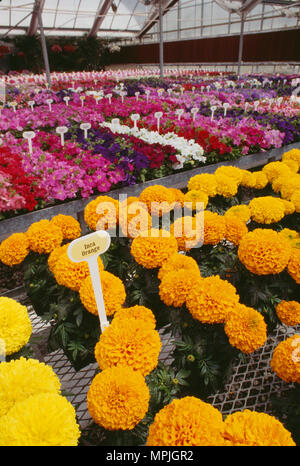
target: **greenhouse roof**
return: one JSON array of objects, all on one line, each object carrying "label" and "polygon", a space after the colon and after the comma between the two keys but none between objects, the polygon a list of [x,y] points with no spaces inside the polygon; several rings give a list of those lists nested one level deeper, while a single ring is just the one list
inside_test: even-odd
[{"label": "greenhouse roof", "polygon": [[[33,1],[19,0],[0,0],[0,28],[2,37],[25,33],[31,35],[37,33],[39,28],[37,8],[40,7],[44,29],[47,36],[55,36],[64,35],[75,36],[86,34],[90,36],[138,38],[142,37],[157,23],[159,15],[158,11],[159,0],[37,0]],[[299,11],[300,1],[296,0],[160,0],[163,14],[167,13],[175,7],[185,8],[196,7],[200,5],[214,4],[216,11],[221,11],[228,17],[233,14],[246,16],[258,6],[265,5],[277,17],[291,17],[296,18],[296,25],[299,25]],[[192,25],[195,20],[190,9],[190,19]],[[265,9],[261,7],[259,16],[263,17]],[[217,16],[215,22],[217,25],[220,21]],[[210,22],[214,23],[214,19],[209,18]],[[179,21],[178,28],[181,26]]]}]

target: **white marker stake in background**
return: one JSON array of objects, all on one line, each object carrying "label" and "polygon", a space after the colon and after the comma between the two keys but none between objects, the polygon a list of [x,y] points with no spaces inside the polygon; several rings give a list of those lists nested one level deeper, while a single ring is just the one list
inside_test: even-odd
[{"label": "white marker stake in background", "polygon": [[30,106],[31,110],[32,112],[35,104],[35,101],[28,101],[28,106]]},{"label": "white marker stake in background", "polygon": [[23,132],[23,138],[28,140],[29,149],[29,153],[32,154],[33,150],[32,152],[32,140],[35,136],[35,132],[31,131],[26,131],[28,132]]},{"label": "white marker stake in background", "polygon": [[90,128],[91,128],[91,124],[89,123],[81,123],[80,128],[81,129],[84,131],[84,138],[87,139],[87,133]]},{"label": "white marker stake in background", "polygon": [[134,123],[134,129],[137,129],[137,122],[140,118],[140,115],[138,114],[132,114],[130,118],[131,118],[131,119]]},{"label": "white marker stake in background", "polygon": [[151,91],[147,90],[145,92],[147,103],[149,102],[149,98],[150,92]]},{"label": "white marker stake in background", "polygon": [[14,112],[16,113],[17,102],[14,101],[10,103],[11,107],[12,107]]},{"label": "white marker stake in background", "polygon": [[157,130],[159,133],[160,129],[160,120],[163,115],[163,113],[161,112],[156,112],[154,115],[157,120]]},{"label": "white marker stake in background", "polygon": [[214,118],[214,116],[215,110],[218,108],[216,106],[212,106],[211,109],[211,122]]},{"label": "white marker stake in background", "polygon": [[193,121],[195,121],[196,116],[199,110],[200,109],[195,107],[191,109],[191,113],[193,117]]},{"label": "white marker stake in background", "polygon": [[53,100],[51,99],[47,99],[46,102],[47,103],[49,107],[49,111],[52,111],[52,106]]},{"label": "white marker stake in background", "polygon": [[111,241],[110,236],[105,230],[99,230],[71,242],[67,250],[67,254],[71,261],[79,263],[85,261],[88,263],[93,289],[100,322],[101,332],[103,332],[109,325],[107,318],[103,296],[100,275],[98,264],[98,256],[104,253],[108,250]]},{"label": "white marker stake in background", "polygon": [[68,130],[69,129],[65,126],[60,126],[56,128],[56,131],[59,135],[60,133],[61,141],[61,145],[64,146],[64,135]]},{"label": "white marker stake in background", "polygon": [[179,121],[180,121],[182,114],[183,116],[184,110],[185,109],[176,109],[175,113],[176,113],[177,116]]},{"label": "white marker stake in background", "polygon": [[226,103],[223,103],[224,112],[224,116],[225,118],[227,114],[227,110],[229,107],[229,103],[225,102]]}]

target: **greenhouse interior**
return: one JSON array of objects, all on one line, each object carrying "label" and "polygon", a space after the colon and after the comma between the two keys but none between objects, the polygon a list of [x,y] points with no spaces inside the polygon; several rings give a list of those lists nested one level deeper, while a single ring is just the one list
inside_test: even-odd
[{"label": "greenhouse interior", "polygon": [[266,446],[300,446],[300,102],[300,1],[294,0],[0,0],[0,446],[106,446],[106,461],[196,461],[197,451],[191,447]]}]

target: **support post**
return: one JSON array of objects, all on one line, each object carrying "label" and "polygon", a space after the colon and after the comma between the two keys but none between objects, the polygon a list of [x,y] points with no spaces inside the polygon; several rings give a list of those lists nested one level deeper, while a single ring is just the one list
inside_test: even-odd
[{"label": "support post", "polygon": [[49,62],[47,49],[46,42],[43,25],[41,12],[40,10],[40,6],[38,6],[37,12],[38,16],[38,20],[40,31],[41,36],[41,40],[43,56],[45,67],[46,75],[49,88],[51,88],[51,79]]},{"label": "support post", "polygon": [[160,78],[163,78],[164,73],[163,70],[164,65],[163,46],[163,25],[162,6],[162,0],[158,0],[159,4],[159,50],[160,70]]},{"label": "support post", "polygon": [[245,14],[243,11],[241,14],[241,25],[239,41],[238,63],[238,70],[237,74],[239,78],[240,77],[241,65],[242,61],[243,49],[243,42],[244,30]]}]

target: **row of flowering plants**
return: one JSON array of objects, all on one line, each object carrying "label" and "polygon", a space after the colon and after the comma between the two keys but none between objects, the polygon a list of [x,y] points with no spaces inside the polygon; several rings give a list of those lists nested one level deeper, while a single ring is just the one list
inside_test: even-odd
[{"label": "row of flowering plants", "polygon": [[271,77],[267,81],[260,77],[248,79],[233,80],[226,76],[171,76],[163,80],[155,78],[126,79],[122,82],[117,82],[115,77],[105,76],[98,80],[94,79],[88,74],[76,78],[66,74],[53,82],[52,90],[38,83],[17,81],[7,85],[6,106],[1,110],[0,119],[1,142],[0,149],[0,215],[4,218],[72,199],[85,198],[121,187],[163,177],[177,172],[225,160],[233,160],[245,155],[263,151],[300,141],[299,98],[293,94],[299,82],[295,75],[285,78]]},{"label": "row of flowering plants", "polygon": [[[259,170],[251,171],[223,165],[212,174],[201,174],[191,177],[185,190],[155,185],[144,189],[139,196],[116,200],[104,193],[86,205],[84,219],[89,231],[107,230],[112,238],[109,250],[97,259],[109,326],[101,333],[96,302],[87,262],[73,263],[66,252],[71,241],[82,236],[80,225],[73,217],[62,215],[33,223],[26,232],[13,234],[0,244],[0,259],[4,267],[13,268],[21,264],[25,266],[25,288],[36,313],[51,324],[48,346],[49,352],[61,347],[77,370],[95,361],[100,367],[90,385],[87,396],[87,406],[93,422],[81,435],[79,443],[92,442],[98,445],[197,446],[207,445],[214,446],[294,446],[299,443],[299,416],[293,411],[293,420],[248,410],[234,412],[226,417],[206,400],[224,386],[235,360],[261,350],[278,324],[295,329],[294,335],[277,345],[269,365],[276,375],[288,384],[296,384],[292,389],[293,400],[298,396],[300,379],[299,336],[295,330],[300,323],[300,305],[297,299],[297,287],[300,281],[299,272],[300,150],[294,149],[284,154],[281,161],[269,163]],[[4,315],[0,331],[0,337],[6,344],[8,361],[0,364],[0,369],[20,357],[30,335],[17,315],[11,320]],[[13,419],[0,436],[0,444],[35,442],[33,424],[36,420],[25,418],[31,434],[20,433],[13,441]],[[159,359],[165,334],[170,336],[174,344],[170,365]],[[23,383],[21,374],[15,370],[12,384]],[[1,396],[6,400],[8,389],[3,381]],[[20,388],[20,392],[25,398],[28,392]],[[12,412],[12,419],[23,415]]]}]

